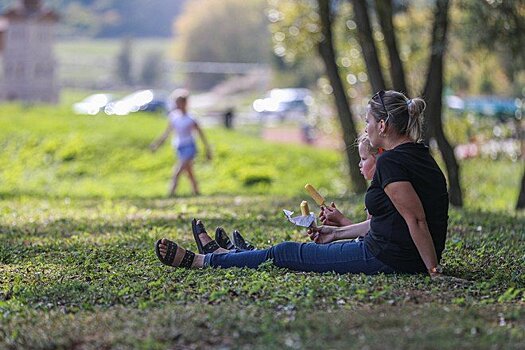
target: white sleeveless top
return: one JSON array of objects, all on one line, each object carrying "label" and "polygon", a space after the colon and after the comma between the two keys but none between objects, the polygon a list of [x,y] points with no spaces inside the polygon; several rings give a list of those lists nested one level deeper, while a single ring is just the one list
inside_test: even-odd
[{"label": "white sleeveless top", "polygon": [[171,126],[175,131],[172,142],[172,146],[176,147],[189,144],[194,143],[193,130],[195,124],[195,120],[188,114],[183,114],[178,108],[169,113],[169,122]]}]

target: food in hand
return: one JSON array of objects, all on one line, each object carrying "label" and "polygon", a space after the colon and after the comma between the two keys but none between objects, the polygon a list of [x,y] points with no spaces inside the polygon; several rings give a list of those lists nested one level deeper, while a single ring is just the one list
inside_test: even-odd
[{"label": "food in hand", "polygon": [[302,201],[300,205],[301,211],[302,216],[306,216],[310,214],[310,210],[307,201]]},{"label": "food in hand", "polygon": [[305,187],[306,190],[318,205],[321,206],[325,205],[325,200],[323,196],[321,196],[313,186],[309,184],[306,184]]}]

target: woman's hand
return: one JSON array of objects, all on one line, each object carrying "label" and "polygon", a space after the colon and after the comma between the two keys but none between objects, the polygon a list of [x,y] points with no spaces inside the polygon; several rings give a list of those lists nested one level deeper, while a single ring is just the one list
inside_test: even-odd
[{"label": "woman's hand", "polygon": [[330,206],[322,207],[319,216],[320,221],[324,225],[336,226],[338,227],[351,225],[352,221],[345,217],[336,207],[335,203],[333,201]]},{"label": "woman's hand", "polygon": [[149,147],[151,151],[152,153],[153,151],[153,153],[157,151],[158,147],[159,146],[155,143],[153,143],[149,145]]},{"label": "woman's hand", "polygon": [[324,244],[332,242],[336,240],[336,231],[337,227],[324,225],[317,227],[311,227],[306,231],[312,241],[319,244]]},{"label": "woman's hand", "polygon": [[211,150],[208,146],[206,149],[206,159],[209,161],[211,161],[213,157],[212,156]]}]

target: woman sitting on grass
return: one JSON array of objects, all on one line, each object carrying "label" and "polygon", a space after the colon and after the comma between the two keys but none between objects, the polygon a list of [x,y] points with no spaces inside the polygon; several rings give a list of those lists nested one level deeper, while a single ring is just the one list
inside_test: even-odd
[{"label": "woman sitting on grass", "polygon": [[[380,91],[373,96],[368,104],[366,118],[366,132],[373,146],[385,149],[384,153],[377,159],[376,170],[365,197],[365,203],[372,218],[364,222],[341,227],[325,225],[307,230],[314,243],[283,242],[267,249],[225,254],[195,254],[164,238],[156,242],[156,253],[163,263],[174,267],[201,268],[209,266],[218,268],[239,267],[257,268],[263,262],[272,260],[274,265],[296,271],[376,274],[381,273],[416,273],[427,272],[434,276],[441,273],[439,262],[445,244],[448,216],[448,197],[445,178],[426,146],[420,142],[422,113],[426,104],[421,98],[409,99],[401,93],[393,91]],[[193,221],[193,229],[204,247],[212,242],[201,221]],[[333,241],[356,238],[364,235],[364,240],[352,240],[334,245]],[[223,252],[218,246],[216,253]]]}]

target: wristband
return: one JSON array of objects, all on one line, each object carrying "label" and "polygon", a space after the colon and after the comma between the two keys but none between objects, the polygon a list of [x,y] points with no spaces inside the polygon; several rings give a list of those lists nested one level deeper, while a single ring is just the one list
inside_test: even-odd
[{"label": "wristband", "polygon": [[443,272],[442,266],[438,264],[437,266],[436,264],[436,266],[429,269],[428,270],[429,273],[432,274],[442,274]]}]

